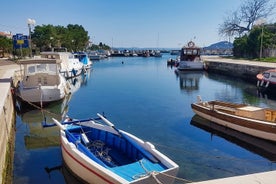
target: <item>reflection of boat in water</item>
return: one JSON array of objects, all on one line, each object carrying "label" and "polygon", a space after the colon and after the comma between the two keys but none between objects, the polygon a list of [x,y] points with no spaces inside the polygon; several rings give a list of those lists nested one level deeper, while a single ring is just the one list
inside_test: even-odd
[{"label": "reflection of boat in water", "polygon": [[62,164],[60,165],[49,167],[45,167],[45,170],[49,176],[49,178],[52,178],[51,175],[53,172],[60,172],[63,176],[66,184],[82,184],[86,182],[81,181],[80,178],[75,177],[75,176],[68,167],[65,163],[66,162],[62,162]]},{"label": "reflection of boat in water", "polygon": [[59,120],[65,119],[64,118],[68,111],[68,103],[70,99],[69,95],[62,101],[56,102],[51,104],[46,108],[42,110],[38,109],[29,109],[29,111],[25,111],[28,109],[23,108],[23,110],[17,112],[17,115],[21,118],[21,122],[26,124],[28,128],[29,132],[28,134],[24,136],[24,140],[26,148],[29,149],[46,148],[44,147],[58,146],[60,142],[60,140],[57,127],[53,127],[49,128],[46,129],[42,127],[42,122],[46,122],[51,121],[52,123],[52,117],[56,118]]},{"label": "reflection of boat in water", "polygon": [[276,161],[276,144],[275,144],[270,141],[268,141],[254,137],[226,127],[219,125],[208,120],[197,115],[194,115],[191,121],[191,125],[195,126],[204,130],[211,133],[211,136],[216,135],[217,135],[231,142],[248,150],[264,157],[272,161]]},{"label": "reflection of boat in water", "polygon": [[179,76],[179,81],[180,89],[182,90],[186,90],[187,92],[194,91],[199,89],[199,82],[203,75],[204,75],[204,71],[183,71],[175,70],[175,73],[178,78]]},{"label": "reflection of boat in water", "polygon": [[87,72],[82,74],[78,76],[73,78],[67,79],[67,81],[70,85],[70,90],[73,95],[76,91],[80,90],[79,89],[82,85],[86,85],[87,82],[90,76],[90,72],[91,72],[89,68],[87,71]]}]

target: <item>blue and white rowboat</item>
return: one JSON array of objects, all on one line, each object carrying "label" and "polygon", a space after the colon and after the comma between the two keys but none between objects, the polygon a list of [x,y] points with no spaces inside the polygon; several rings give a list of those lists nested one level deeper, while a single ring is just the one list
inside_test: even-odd
[{"label": "blue and white rowboat", "polygon": [[53,120],[60,128],[62,155],[65,162],[68,167],[72,172],[83,180],[89,183],[103,183],[130,184],[167,183],[165,184],[173,183],[179,168],[177,164],[161,153],[150,143],[144,141],[129,133],[118,129],[108,120],[100,114],[96,114],[100,117],[96,118],[106,124],[102,124],[94,119],[72,121],[64,123],[61,123],[54,119]]}]

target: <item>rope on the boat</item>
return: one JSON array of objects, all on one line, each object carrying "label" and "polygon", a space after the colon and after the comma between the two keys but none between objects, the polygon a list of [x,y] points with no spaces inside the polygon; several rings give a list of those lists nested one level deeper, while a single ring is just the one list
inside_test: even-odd
[{"label": "rope on the boat", "polygon": [[152,176],[155,180],[157,184],[163,184],[161,181],[160,182],[156,176],[157,173],[159,173],[155,171],[151,171],[151,172],[146,169],[142,162],[142,160],[139,160],[139,163],[144,170],[146,172],[143,174],[138,174],[133,176],[133,177],[131,178],[136,179],[148,176]]},{"label": "rope on the boat", "polygon": [[157,184],[164,184],[155,176],[158,174],[163,175],[167,177],[174,178],[172,179],[178,180],[185,183],[192,183],[192,181],[190,180],[186,180],[188,179],[181,178],[171,175],[167,174],[162,172],[152,171],[151,172],[146,169],[142,162],[142,160],[139,161],[139,162],[141,166],[145,171],[145,174],[141,174],[133,176],[134,179],[140,178],[142,177],[149,176],[149,175],[153,177],[155,180]]},{"label": "rope on the boat", "polygon": [[173,178],[176,180],[178,180],[185,183],[192,183],[193,181],[182,178],[177,177],[175,176],[160,172],[157,173],[160,174],[161,174],[168,177]]},{"label": "rope on the boat", "polygon": [[[41,110],[41,112],[45,122],[46,122],[46,117],[44,113],[45,112],[52,115],[61,115],[56,113],[55,113],[45,109],[42,104],[40,104],[41,106],[35,104],[23,98],[21,95],[17,94],[15,95],[20,98],[22,98],[19,100],[22,100],[27,103],[31,106],[39,110]],[[63,116],[62,118],[64,118]]]}]

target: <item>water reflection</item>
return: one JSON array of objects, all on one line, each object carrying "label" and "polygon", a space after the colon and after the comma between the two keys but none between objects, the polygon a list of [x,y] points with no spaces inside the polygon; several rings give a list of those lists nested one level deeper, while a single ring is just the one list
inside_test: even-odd
[{"label": "water reflection", "polygon": [[69,79],[68,80],[71,90],[71,94],[67,95],[64,99],[53,103],[48,104],[46,107],[41,109],[34,105],[24,103],[19,100],[18,99],[16,103],[17,115],[21,120],[22,123],[26,123],[29,132],[24,135],[24,141],[26,149],[33,149],[49,147],[54,146],[58,146],[59,144],[58,127],[44,128],[42,127],[42,123],[52,123],[52,117],[60,121],[64,119],[68,112],[69,108],[68,104],[73,94],[77,92],[83,84],[85,84],[88,79],[90,75],[90,72],[83,75],[77,77]]},{"label": "water reflection", "polygon": [[210,132],[210,133],[211,142],[214,135],[215,137],[216,135],[225,139],[228,141],[233,143],[248,150],[248,151],[253,152],[274,162],[276,161],[276,145],[272,142],[260,139],[231,129],[217,124],[203,118],[197,115],[194,115],[190,123],[192,125],[208,132]]},{"label": "water reflection", "polygon": [[68,103],[72,95],[68,95],[64,100],[50,104],[44,109],[34,109],[26,111],[26,109],[17,112],[18,117],[20,117],[22,122],[26,123],[29,132],[24,135],[24,139],[25,147],[28,149],[34,149],[48,147],[53,146],[57,146],[59,142],[58,130],[56,127],[48,128],[43,128],[42,125],[43,122],[47,122],[52,121],[52,118],[55,118],[59,120],[62,120],[68,112]]},{"label": "water reflection", "polygon": [[86,182],[81,181],[81,179],[77,177],[74,176],[69,168],[65,163],[64,161],[61,165],[53,166],[49,167],[45,167],[45,171],[48,175],[49,180],[51,181],[52,176],[54,173],[55,172],[60,172],[60,174],[62,174],[64,178],[65,183],[68,184],[82,184]]},{"label": "water reflection", "polygon": [[191,92],[199,90],[199,83],[201,79],[205,74],[205,72],[203,71],[181,71],[175,70],[176,77],[177,76],[179,79],[179,83],[180,89],[185,91],[187,92]]}]

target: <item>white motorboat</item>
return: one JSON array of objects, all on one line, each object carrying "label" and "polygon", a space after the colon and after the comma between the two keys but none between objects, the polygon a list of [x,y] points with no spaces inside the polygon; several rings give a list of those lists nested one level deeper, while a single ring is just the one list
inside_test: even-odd
[{"label": "white motorboat", "polygon": [[67,83],[65,79],[59,72],[61,61],[54,59],[32,59],[28,60],[21,60],[20,63],[21,71],[21,79],[18,86],[17,91],[17,96],[21,98],[25,102],[36,104],[40,104],[40,105],[63,99],[66,95],[70,93],[70,87]]},{"label": "white motorboat", "polygon": [[41,58],[45,58],[61,60],[61,64],[60,73],[62,73],[66,79],[78,76],[79,75],[85,71],[84,69],[84,65],[83,63],[79,61],[80,60],[76,58],[75,59],[73,54],[69,52],[42,52],[41,54]]},{"label": "white motorboat", "polygon": [[87,53],[83,52],[76,52],[72,54],[75,56],[73,57],[79,60],[80,62],[84,64],[84,68],[88,69],[92,67],[92,62],[89,58]]},{"label": "white motorboat", "polygon": [[195,46],[194,42],[190,41],[191,42],[188,42],[187,46],[185,46],[181,49],[180,56],[180,60],[178,64],[177,65],[177,69],[181,71],[192,70],[203,70],[204,68],[203,62],[201,61],[200,54],[200,48]]}]

